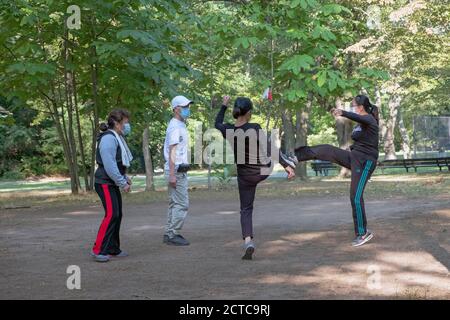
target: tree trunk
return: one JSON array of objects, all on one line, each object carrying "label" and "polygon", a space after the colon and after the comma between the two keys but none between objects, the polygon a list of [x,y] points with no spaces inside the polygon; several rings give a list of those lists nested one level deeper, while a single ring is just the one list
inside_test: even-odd
[{"label": "tree trunk", "polygon": [[282,107],[282,114],[281,112],[284,137],[284,152],[290,154],[288,153],[293,153],[295,148],[295,135],[293,123],[292,118],[292,114],[290,110],[286,108]]},{"label": "tree trunk", "polygon": [[[309,117],[312,105],[313,95],[309,92],[305,107],[301,110],[297,110],[296,117],[296,140],[295,147],[307,146],[307,137],[309,121]],[[296,174],[300,179],[305,180],[307,179],[307,167],[306,162],[301,162],[296,168]]]},{"label": "tree trunk", "polygon": [[[97,137],[99,130],[99,110],[98,87],[98,73],[97,62],[90,65],[91,73],[92,88],[93,102],[93,112],[92,135],[91,157],[90,170],[90,185],[93,186],[94,184],[95,162],[96,154],[96,145]],[[92,57],[97,57],[96,48],[92,45],[91,50]]]},{"label": "tree trunk", "polygon": [[[344,117],[337,117],[335,125],[338,141],[339,146],[341,149],[348,150],[352,143],[351,134],[352,136],[353,126],[351,120]],[[350,177],[351,171],[346,168],[342,167],[339,174],[340,177]],[[344,109],[341,98],[337,97],[335,101],[335,108],[340,109]]]},{"label": "tree trunk", "polygon": [[404,123],[403,117],[400,106],[398,109],[398,125],[401,137],[402,137],[402,147],[404,158],[405,159],[410,159],[411,157],[410,138]]},{"label": "tree trunk", "polygon": [[153,174],[153,165],[151,156],[151,152],[149,146],[150,135],[148,126],[147,124],[143,132],[143,136],[142,147],[144,158],[145,165],[146,181],[146,186],[145,191],[155,191],[154,179]]},{"label": "tree trunk", "polygon": [[401,99],[398,95],[392,94],[390,98],[388,103],[389,113],[389,118],[386,124],[386,133],[384,145],[385,156],[385,160],[397,159],[396,154],[394,140],[395,136],[394,133],[396,122],[397,124],[398,109]]},{"label": "tree trunk", "polygon": [[89,182],[89,178],[87,170],[86,162],[86,158],[84,150],[84,145],[82,137],[82,131],[81,127],[79,111],[77,93],[77,86],[76,81],[75,74],[76,73],[72,72],[73,90],[74,100],[74,104],[76,116],[77,128],[77,132],[79,143],[79,147],[81,156],[82,172],[84,178],[85,186],[85,190],[88,191],[92,191],[92,187]]},{"label": "tree trunk", "polygon": [[375,104],[378,108],[379,114],[379,131],[380,141],[383,142],[385,141],[386,131],[387,130],[386,125],[382,110],[383,106],[382,105],[382,101],[381,92],[379,87],[376,87],[375,92]]},{"label": "tree trunk", "polygon": [[[67,68],[70,58],[70,54],[68,46],[68,38],[69,34],[66,28],[65,34],[66,38],[64,41],[64,81],[65,97],[67,108],[67,116],[68,120],[67,127],[67,132],[69,151],[69,162],[71,166],[71,177],[72,193],[77,194],[81,187],[78,174],[78,168],[77,153],[75,137],[73,127],[73,94],[72,85],[73,81],[71,77],[72,73]],[[62,116],[64,117],[64,113]]]},{"label": "tree trunk", "polygon": [[[78,193],[77,185],[74,181],[73,176],[72,154],[71,153],[65,125],[64,103],[62,95],[60,91],[60,85],[61,83],[54,79],[50,79],[51,84],[50,88],[51,92],[51,97],[43,92],[41,91],[45,98],[47,108],[50,112],[57,131],[58,136],[63,148],[65,160],[67,166],[70,174],[71,180],[71,187],[72,193]],[[47,53],[44,42],[41,36],[42,32],[38,23],[38,35],[40,42],[41,47],[44,54],[44,60],[46,63],[48,62]],[[59,98],[58,100],[56,93],[57,89],[59,94]],[[59,106],[57,105],[61,105],[61,114],[59,111]],[[64,55],[64,59],[67,57]],[[63,48],[66,49],[66,46]]]},{"label": "tree trunk", "polygon": [[[53,121],[54,121],[59,139],[63,147],[64,155],[66,164],[68,168],[71,179],[71,189],[72,193],[77,194],[78,192],[72,178],[73,174],[72,169],[73,171],[73,167],[71,164],[71,157],[68,142],[64,133],[64,130],[62,126],[59,114],[57,103],[54,99],[47,101],[49,110],[52,114]],[[55,94],[52,95],[56,98]]]}]

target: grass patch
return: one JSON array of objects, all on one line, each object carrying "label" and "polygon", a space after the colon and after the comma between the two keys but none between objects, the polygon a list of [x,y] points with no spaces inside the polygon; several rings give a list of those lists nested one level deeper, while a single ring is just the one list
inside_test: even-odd
[{"label": "grass patch", "polygon": [[[450,195],[450,174],[422,173],[418,174],[373,176],[367,185],[365,195],[365,199],[416,198],[435,198],[441,196]],[[305,181],[298,179],[289,182],[285,178],[275,177],[267,180],[258,186],[257,199],[292,199],[302,197],[316,198],[325,197],[336,197],[349,196],[350,179],[341,179],[337,177],[312,177]],[[73,196],[61,187],[61,183],[57,182],[54,189],[48,190],[37,189],[32,191],[15,192],[0,192],[0,208],[9,208],[19,206],[40,206],[82,205],[100,204],[96,192],[82,193]],[[208,190],[203,181],[196,181],[197,177],[190,177],[190,200],[202,200],[206,201],[223,200],[235,201],[238,197],[237,184],[236,179],[232,179],[228,185],[224,188]],[[131,204],[145,204],[167,200],[166,181],[161,179],[157,184],[157,191],[144,192],[145,181],[134,181],[134,191],[130,194],[123,194],[124,201]]]}]

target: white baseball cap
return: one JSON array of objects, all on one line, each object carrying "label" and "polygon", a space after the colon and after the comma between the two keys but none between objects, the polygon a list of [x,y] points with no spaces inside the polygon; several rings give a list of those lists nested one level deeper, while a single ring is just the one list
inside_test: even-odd
[{"label": "white baseball cap", "polygon": [[184,107],[194,102],[190,100],[183,96],[177,96],[173,98],[171,102],[172,109],[176,108],[178,106]]}]

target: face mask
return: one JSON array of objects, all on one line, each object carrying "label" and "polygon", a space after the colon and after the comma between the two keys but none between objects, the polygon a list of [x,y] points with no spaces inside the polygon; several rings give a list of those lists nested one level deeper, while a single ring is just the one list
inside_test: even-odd
[{"label": "face mask", "polygon": [[180,115],[183,119],[187,119],[190,115],[190,109],[188,108],[182,108],[180,114]]},{"label": "face mask", "polygon": [[123,135],[126,136],[129,134],[130,134],[131,130],[131,125],[129,123],[125,123],[123,127]]},{"label": "face mask", "polygon": [[356,113],[357,113],[357,108],[353,106],[351,108],[351,112]]}]

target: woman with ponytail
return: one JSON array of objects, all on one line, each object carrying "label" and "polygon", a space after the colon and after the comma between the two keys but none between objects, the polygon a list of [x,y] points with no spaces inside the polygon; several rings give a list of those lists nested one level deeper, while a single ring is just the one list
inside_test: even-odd
[{"label": "woman with ponytail", "polygon": [[133,158],[124,137],[130,133],[131,129],[129,122],[130,115],[127,110],[117,109],[110,112],[108,116],[107,123],[100,124],[101,133],[97,136],[97,143],[96,160],[98,167],[95,173],[95,189],[101,200],[105,211],[105,215],[99,229],[97,237],[93,248],[91,254],[97,262],[108,262],[111,257],[125,257],[129,255],[120,249],[120,242],[119,235],[122,217],[122,206],[121,189],[125,192],[129,192],[131,187],[131,179],[126,175],[126,171],[130,164]]},{"label": "woman with ponytail", "polygon": [[330,145],[304,146],[296,149],[295,152],[298,161],[319,160],[330,161],[351,170],[351,180],[350,197],[352,208],[355,234],[356,236],[352,243],[353,246],[359,246],[364,244],[373,238],[373,234],[367,230],[367,223],[363,195],[366,184],[375,169],[378,157],[379,124],[378,108],[370,103],[369,98],[363,95],[357,95],[352,102],[352,112],[348,112],[340,109],[332,109],[332,113],[335,117],[342,116],[354,121],[358,123],[352,133],[352,138],[354,142],[349,151],[338,148]]},{"label": "woman with ponytail", "polygon": [[[227,109],[230,97],[225,95],[221,109],[216,117],[215,128],[221,131],[224,138],[227,138],[234,149],[234,160],[237,165],[237,175],[240,203],[240,211],[242,235],[244,242],[244,255],[242,259],[250,261],[255,250],[255,245],[253,241],[253,227],[252,220],[253,206],[257,185],[268,177],[273,168],[273,164],[268,156],[266,150],[271,150],[270,142],[259,124],[250,122],[253,106],[251,100],[245,97],[238,97],[235,101],[232,113],[235,120],[235,124],[223,123],[225,113]],[[279,151],[279,162],[288,174],[288,179],[294,178],[295,174],[296,160],[286,156]],[[265,145],[268,149],[264,150]],[[250,141],[253,136],[254,140]]]}]

